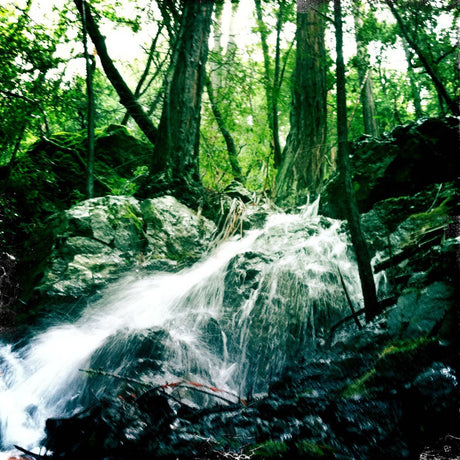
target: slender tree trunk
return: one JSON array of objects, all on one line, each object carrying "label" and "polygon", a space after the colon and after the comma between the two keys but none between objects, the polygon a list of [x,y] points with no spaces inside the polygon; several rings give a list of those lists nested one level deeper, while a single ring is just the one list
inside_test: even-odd
[{"label": "slender tree trunk", "polygon": [[[149,74],[154,58],[157,42],[161,34],[161,32],[164,24],[160,24],[157,32],[151,43],[145,68],[136,86],[133,96],[137,100],[141,94],[144,88],[144,84]],[[126,112],[120,124],[126,126],[130,117],[129,111]],[[151,78],[149,85],[153,80]]]},{"label": "slender tree trunk", "polygon": [[220,62],[217,58],[217,56],[221,57],[223,48],[222,45],[222,37],[223,15],[222,17],[223,9],[223,3],[217,2],[215,8],[215,19],[213,25],[213,44],[212,53],[214,57],[214,61],[210,61],[210,73],[209,77],[211,80],[212,88],[217,90],[222,87],[222,74],[221,69]]},{"label": "slender tree trunk", "polygon": [[420,89],[417,80],[412,62],[412,54],[408,47],[406,43],[403,44],[407,62],[408,67],[407,74],[411,88],[412,97],[413,99],[416,118],[418,119],[423,117],[423,111],[421,103]]},{"label": "slender tree trunk", "polygon": [[207,76],[206,80],[206,84],[208,96],[210,101],[212,111],[218,125],[220,131],[226,143],[230,166],[231,166],[233,176],[237,181],[242,182],[243,179],[241,170],[238,159],[238,156],[233,138],[231,134],[225,126],[225,122],[216,100],[215,100],[213,88],[211,79]]},{"label": "slender tree trunk", "polygon": [[358,77],[361,90],[360,93],[360,99],[363,113],[364,131],[366,134],[374,137],[378,137],[378,129],[375,116],[375,108],[372,83],[372,69],[370,65],[370,59],[367,48],[367,44],[362,41],[362,32],[363,22],[362,17],[364,13],[362,0],[358,0],[353,3],[353,13],[355,25],[355,33],[357,45],[358,71]]},{"label": "slender tree trunk", "polygon": [[[233,62],[235,57],[238,46],[235,39],[236,33],[238,26],[236,23],[236,16],[238,9],[239,5],[239,1],[232,1],[231,15],[229,27],[228,41],[225,56],[227,62],[229,63]],[[225,84],[225,78],[222,79],[222,84]]]},{"label": "slender tree trunk", "polygon": [[166,174],[166,181],[175,183],[178,189],[190,190],[200,184],[199,173],[199,137],[201,98],[205,81],[205,69],[208,53],[208,42],[214,1],[210,0],[190,0],[184,3],[182,23],[178,39],[178,53],[171,83],[165,98],[158,131],[158,141],[155,147],[155,156],[154,160]]},{"label": "slender tree trunk", "polygon": [[86,65],[87,104],[87,133],[88,141],[87,164],[87,192],[88,198],[94,198],[94,175],[95,153],[95,99],[93,86],[94,60],[89,54],[88,50],[87,35],[86,4],[86,0],[83,0],[84,5],[81,16],[83,31],[83,37],[84,53]]},{"label": "slender tree trunk", "polygon": [[351,237],[357,260],[364,301],[366,320],[369,321],[373,319],[378,312],[378,305],[374,280],[367,246],[361,230],[360,217],[357,206],[352,185],[350,169],[348,160],[349,154],[348,132],[347,121],[345,68],[343,56],[343,38],[341,4],[341,0],[334,0],[334,12],[336,31],[336,47],[337,57],[336,66],[337,88],[337,123],[338,145],[338,166],[341,182],[344,189],[344,200]]},{"label": "slender tree trunk", "polygon": [[254,0],[256,9],[257,19],[257,25],[259,30],[263,55],[264,69],[264,87],[266,95],[267,118],[271,136],[271,156],[274,160],[274,164],[276,168],[280,166],[282,156],[279,138],[277,99],[279,93],[278,86],[278,81],[280,73],[280,35],[283,23],[282,20],[285,1],[280,1],[276,28],[277,32],[276,50],[274,74],[272,78],[271,61],[268,43],[268,29],[264,21],[261,0]]},{"label": "slender tree trunk", "polygon": [[92,15],[88,4],[82,0],[73,0],[81,16],[85,14],[87,29],[89,35],[95,46],[103,68],[107,77],[116,91],[120,99],[120,103],[127,109],[134,120],[150,142],[155,143],[157,138],[157,130],[136,99],[118,71],[108,53],[104,38],[100,32],[98,27]]},{"label": "slender tree trunk", "polygon": [[318,190],[323,178],[323,168],[326,151],[327,120],[326,57],[324,36],[325,32],[325,20],[320,11],[327,5],[327,0],[317,0],[312,2],[304,0],[297,0],[297,25],[296,40],[297,46],[290,119],[290,129],[283,155],[283,159],[276,178],[275,187],[275,201],[282,205],[294,206],[305,203],[309,194]]},{"label": "slender tree trunk", "polygon": [[460,115],[460,108],[449,95],[444,85],[441,81],[435,70],[428,60],[423,52],[414,39],[410,35],[399,13],[395,7],[393,0],[384,0],[390,9],[398,24],[400,30],[403,36],[411,48],[414,50],[425,70],[430,77],[440,98],[444,100],[452,114],[457,116]]},{"label": "slender tree trunk", "polygon": [[276,33],[275,61],[274,66],[274,72],[272,96],[272,108],[271,106],[273,121],[273,155],[275,168],[279,168],[282,160],[282,151],[279,136],[279,128],[278,105],[279,95],[282,82],[281,61],[281,33],[283,24],[285,7],[286,5],[284,0],[280,0],[277,18]]}]

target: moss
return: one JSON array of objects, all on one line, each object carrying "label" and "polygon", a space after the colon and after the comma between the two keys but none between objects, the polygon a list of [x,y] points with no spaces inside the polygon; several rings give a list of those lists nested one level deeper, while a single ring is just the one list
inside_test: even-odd
[{"label": "moss", "polygon": [[368,394],[369,390],[368,385],[376,373],[376,369],[372,369],[367,372],[347,386],[342,392],[342,396],[346,398],[350,398],[359,395],[364,395]]},{"label": "moss", "polygon": [[139,231],[143,231],[143,227],[144,225],[142,221],[136,213],[135,207],[128,203],[126,203],[124,207],[124,211],[125,211],[122,217],[131,221],[136,227]]},{"label": "moss", "polygon": [[251,451],[251,458],[259,459],[266,458],[274,458],[272,459],[280,458],[284,458],[288,451],[288,447],[286,443],[281,441],[268,440],[254,447]]},{"label": "moss", "polygon": [[391,343],[386,346],[379,355],[380,359],[393,355],[400,353],[404,353],[405,354],[413,352],[420,349],[420,347],[424,347],[429,344],[433,344],[433,339],[429,339],[425,337],[420,338],[407,340],[399,340]]},{"label": "moss", "polygon": [[391,373],[394,383],[402,380],[406,381],[412,375],[419,372],[420,368],[431,363],[436,358],[439,345],[437,341],[432,338],[421,337],[419,338],[393,342],[385,347],[380,354],[375,367],[379,375]]},{"label": "moss", "polygon": [[409,381],[418,374],[423,367],[429,364],[438,357],[439,345],[437,341],[431,338],[422,337],[420,338],[393,342],[386,345],[380,353],[374,367],[348,385],[342,392],[342,397],[349,398],[360,395],[364,395],[368,396],[382,388],[397,388]]},{"label": "moss", "polygon": [[330,458],[334,458],[333,454],[334,450],[332,447],[322,444],[318,444],[312,441],[304,440],[296,443],[296,456],[300,458],[321,458],[325,459]]}]

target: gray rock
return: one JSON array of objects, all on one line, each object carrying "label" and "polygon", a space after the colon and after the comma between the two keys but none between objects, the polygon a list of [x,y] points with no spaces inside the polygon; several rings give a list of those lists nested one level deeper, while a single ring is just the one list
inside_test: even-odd
[{"label": "gray rock", "polygon": [[425,336],[428,334],[443,321],[447,314],[454,304],[454,291],[453,287],[441,281],[437,281],[421,290],[415,289],[407,289],[399,298],[396,306],[388,312],[387,327],[391,334],[403,338],[415,338]]},{"label": "gray rock", "polygon": [[209,243],[215,231],[215,225],[210,221],[198,215],[179,202],[174,197],[168,196],[157,198],[144,200],[141,204],[141,209],[146,225],[145,233],[151,251],[158,256],[162,256],[174,259],[182,258],[188,255],[194,255],[201,252]]},{"label": "gray rock", "polygon": [[39,293],[48,297],[69,297],[74,298],[90,294],[96,289],[117,278],[120,274],[136,267],[150,269],[167,266],[169,270],[178,267],[177,261],[183,261],[190,257],[198,257],[207,247],[215,230],[215,224],[198,215],[172,197],[165,196],[160,198],[145,200],[141,203],[132,196],[105,196],[84,201],[56,217],[51,223],[54,233],[54,245],[46,266],[42,280],[37,289]]}]

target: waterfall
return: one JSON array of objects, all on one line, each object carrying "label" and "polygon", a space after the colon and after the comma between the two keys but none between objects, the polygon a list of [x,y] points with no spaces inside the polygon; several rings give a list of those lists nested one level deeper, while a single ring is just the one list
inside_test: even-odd
[{"label": "waterfall", "polygon": [[[350,255],[350,247],[340,222],[318,216],[309,209],[301,215],[280,214],[271,216],[262,230],[254,230],[221,244],[193,266],[176,273],[154,273],[132,272],[105,289],[98,299],[90,303],[74,323],[56,322],[21,347],[10,344],[0,344],[0,449],[9,449],[15,444],[28,448],[37,447],[44,435],[46,418],[69,416],[86,406],[91,399],[117,390],[120,381],[102,376],[90,378],[80,369],[99,369],[108,373],[132,377],[153,385],[158,385],[183,380],[203,383],[241,397],[266,392],[271,381],[280,375],[289,362],[314,348],[331,326],[350,312],[339,278],[339,269],[345,281],[348,293],[355,304],[359,302],[359,286],[356,266]],[[189,404],[205,404],[206,395],[192,397]]]}]

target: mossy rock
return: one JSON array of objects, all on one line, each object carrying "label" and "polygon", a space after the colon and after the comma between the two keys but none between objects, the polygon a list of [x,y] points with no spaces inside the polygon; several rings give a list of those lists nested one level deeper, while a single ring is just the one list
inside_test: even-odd
[{"label": "mossy rock", "polygon": [[420,373],[421,369],[429,365],[433,362],[445,356],[445,350],[436,339],[432,338],[421,337],[416,339],[389,342],[381,351],[374,366],[347,386],[342,393],[342,397],[349,398],[366,396],[368,397],[376,394],[382,391],[399,391]]},{"label": "mossy rock", "polygon": [[[21,220],[25,222],[35,219],[40,220],[56,212],[66,209],[85,198],[87,185],[86,160],[87,145],[86,130],[75,133],[60,132],[38,141],[26,152],[20,155],[10,177],[7,193],[12,193],[21,212]],[[116,194],[126,194],[134,191],[130,185],[135,177],[137,169],[149,164],[153,149],[151,145],[132,136],[124,126],[111,125],[105,128],[96,130],[95,137],[95,195]]]},{"label": "mossy rock", "polygon": [[[458,119],[453,117],[423,119],[405,126],[398,127],[378,139],[364,138],[353,143],[351,160],[352,180],[359,212],[368,212],[375,203],[389,198],[414,195],[430,185],[456,181],[460,165],[458,153],[460,149],[458,131]],[[322,192],[320,212],[331,217],[345,219],[345,214],[342,197],[344,194],[336,174],[328,182]]]}]

